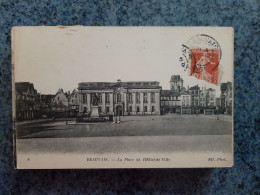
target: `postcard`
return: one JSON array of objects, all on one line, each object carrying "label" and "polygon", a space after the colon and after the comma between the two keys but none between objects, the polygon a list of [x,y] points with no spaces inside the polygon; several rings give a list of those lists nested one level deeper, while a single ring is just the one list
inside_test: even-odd
[{"label": "postcard", "polygon": [[234,34],[233,28],[229,27],[94,27],[72,26],[36,26],[34,27],[13,27],[12,32],[13,99],[13,127],[15,168],[20,169],[80,169],[135,168],[166,168],[233,167],[233,132]]}]

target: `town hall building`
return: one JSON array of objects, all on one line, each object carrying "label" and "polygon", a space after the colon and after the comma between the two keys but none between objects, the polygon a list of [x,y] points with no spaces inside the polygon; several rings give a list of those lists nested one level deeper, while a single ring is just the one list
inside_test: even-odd
[{"label": "town hall building", "polygon": [[150,81],[128,82],[121,82],[121,80],[117,80],[117,82],[83,82],[78,84],[79,108],[79,113],[91,114],[94,107],[98,107],[98,111],[99,115],[122,115],[120,116],[129,115],[160,115],[160,95],[162,88],[157,81]]}]

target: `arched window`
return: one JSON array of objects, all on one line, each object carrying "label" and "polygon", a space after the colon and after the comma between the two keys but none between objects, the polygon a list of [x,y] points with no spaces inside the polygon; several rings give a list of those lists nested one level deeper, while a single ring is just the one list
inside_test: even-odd
[{"label": "arched window", "polygon": [[154,103],[155,103],[155,93],[153,93],[155,92],[151,93],[151,102]]},{"label": "arched window", "polygon": [[87,102],[87,95],[85,94],[83,94],[83,104],[86,104]]},{"label": "arched window", "polygon": [[100,92],[98,95],[98,103],[102,103],[102,94]]},{"label": "arched window", "polygon": [[144,93],[144,103],[147,103],[148,102],[148,98],[146,97],[148,97],[147,93]]},{"label": "arched window", "polygon": [[117,102],[121,102],[121,94],[119,93],[117,93]]},{"label": "arched window", "polygon": [[110,103],[110,100],[109,93],[106,93],[105,97],[106,101],[106,103]]},{"label": "arched window", "polygon": [[128,96],[129,100],[128,98],[129,103],[132,103],[132,93],[129,93]]},{"label": "arched window", "polygon": [[140,94],[138,93],[136,93],[136,103],[140,103]]}]

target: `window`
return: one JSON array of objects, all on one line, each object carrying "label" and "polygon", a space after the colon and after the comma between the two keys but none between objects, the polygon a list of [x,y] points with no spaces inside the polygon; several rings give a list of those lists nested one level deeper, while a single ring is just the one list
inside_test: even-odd
[{"label": "window", "polygon": [[136,93],[136,103],[140,103],[140,94],[138,93]]},{"label": "window", "polygon": [[87,94],[83,94],[83,104],[86,104],[87,102]]},{"label": "window", "polygon": [[132,103],[132,93],[129,93],[128,95],[128,99],[129,103]]},{"label": "window", "polygon": [[153,105],[152,107],[152,112],[156,111],[155,110],[155,107]]},{"label": "window", "polygon": [[84,107],[83,113],[86,113],[87,111],[87,107]]},{"label": "window", "polygon": [[117,102],[121,102],[121,94],[119,93],[117,93]]},{"label": "window", "polygon": [[110,100],[109,93],[106,93],[105,96],[105,101],[106,103],[110,103]]},{"label": "window", "polygon": [[151,102],[154,103],[155,103],[155,93],[151,93]]},{"label": "window", "polygon": [[137,108],[137,112],[140,112],[140,109],[138,105]]},{"label": "window", "polygon": [[106,113],[109,113],[109,107],[106,107]]},{"label": "window", "polygon": [[144,106],[144,112],[147,112],[147,106]]},{"label": "window", "polygon": [[148,102],[147,97],[148,97],[147,93],[144,93],[144,103],[147,103]]},{"label": "window", "polygon": [[132,112],[132,106],[129,106],[129,112]]},{"label": "window", "polygon": [[98,112],[101,113],[102,111],[102,107],[98,107]]},{"label": "window", "polygon": [[102,94],[100,92],[98,95],[98,103],[102,103]]}]

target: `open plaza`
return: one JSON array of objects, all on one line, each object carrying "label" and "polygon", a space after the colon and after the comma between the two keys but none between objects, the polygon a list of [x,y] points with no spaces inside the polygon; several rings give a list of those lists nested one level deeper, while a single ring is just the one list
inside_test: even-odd
[{"label": "open plaza", "polygon": [[125,136],[157,136],[180,135],[232,135],[232,121],[231,116],[223,115],[162,115],[160,116],[123,116],[120,118],[121,122],[119,123],[108,122],[88,123],[76,123],[76,119],[71,119],[66,123],[66,119],[62,119],[50,120],[52,119],[28,121],[17,123],[17,138],[54,138],[77,137],[90,137]]},{"label": "open plaza", "polygon": [[[68,168],[80,168],[100,166],[104,166],[113,168],[117,162],[117,167],[146,167],[145,161],[135,164],[131,164],[131,162],[125,162],[126,159],[138,158],[157,159],[165,159],[169,158],[170,162],[164,161],[165,164],[155,163],[151,167],[171,167],[173,162],[176,167],[189,167],[191,162],[198,167],[222,166],[221,164],[232,162],[232,142],[233,138],[232,131],[232,121],[231,116],[223,115],[161,115],[159,116],[122,116],[120,123],[107,122],[93,123],[77,123],[73,118],[68,121],[62,119],[50,120],[50,119],[20,122],[16,125],[17,133],[16,147],[18,163],[24,168],[47,168],[51,167]],[[106,161],[94,162],[86,161],[89,159],[98,159],[102,157],[107,159],[113,163],[106,164]],[[124,163],[120,164],[117,158],[122,158]],[[210,158],[213,163],[206,164]],[[218,159],[224,160],[219,164]]]}]

